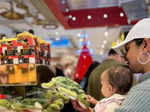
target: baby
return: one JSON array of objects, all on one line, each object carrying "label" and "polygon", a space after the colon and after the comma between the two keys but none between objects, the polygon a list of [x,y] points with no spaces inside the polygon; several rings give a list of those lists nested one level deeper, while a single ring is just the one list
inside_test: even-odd
[{"label": "baby", "polygon": [[129,91],[132,86],[133,79],[133,75],[128,66],[124,65],[119,65],[111,67],[104,71],[101,75],[101,81],[100,81],[102,85],[101,90],[102,93],[105,98],[99,101],[90,96],[88,96],[88,101],[93,104],[95,104],[97,105],[93,108],[95,109],[90,108],[86,109],[87,110],[79,108],[75,105],[73,104],[74,107],[78,110],[84,112],[114,112],[116,108],[118,108],[122,103],[125,98],[126,93]]}]

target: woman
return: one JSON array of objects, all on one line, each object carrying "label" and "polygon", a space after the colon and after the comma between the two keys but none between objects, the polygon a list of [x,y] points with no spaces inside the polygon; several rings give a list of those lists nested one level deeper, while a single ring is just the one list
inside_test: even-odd
[{"label": "woman", "polygon": [[150,18],[148,18],[140,21],[131,29],[124,42],[121,43],[115,47],[114,47],[115,49],[119,48],[121,50],[119,51],[124,51],[125,56],[132,71],[136,73],[143,73],[139,80],[139,83],[130,90],[125,100],[120,108],[115,111],[118,112],[146,112],[150,111],[150,71],[150,30],[149,32],[150,26]]}]

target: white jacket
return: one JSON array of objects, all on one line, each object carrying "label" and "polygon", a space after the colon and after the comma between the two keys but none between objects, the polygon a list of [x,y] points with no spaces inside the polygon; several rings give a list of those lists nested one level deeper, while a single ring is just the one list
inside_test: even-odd
[{"label": "white jacket", "polygon": [[122,103],[125,98],[125,96],[123,95],[117,94],[112,95],[111,97],[102,99],[102,100],[97,103],[94,109],[94,112],[115,112],[115,108],[116,109],[120,107]]}]

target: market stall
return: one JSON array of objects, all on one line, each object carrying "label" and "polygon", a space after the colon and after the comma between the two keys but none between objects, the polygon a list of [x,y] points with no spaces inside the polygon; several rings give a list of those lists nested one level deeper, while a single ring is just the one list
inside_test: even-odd
[{"label": "market stall", "polygon": [[[43,69],[43,73],[40,74],[38,70],[39,69],[38,67],[42,65],[42,67],[48,67],[50,63],[50,45],[43,40],[40,39],[34,35],[31,34],[27,32],[23,32],[25,33],[18,34],[17,37],[13,38],[3,38],[0,42],[0,56],[1,54],[0,62],[1,66],[0,67],[0,84],[1,88],[0,111],[9,112],[59,112],[63,108],[65,103],[67,103],[71,100],[78,100],[80,105],[84,107],[85,108],[87,108],[88,104],[87,99],[86,101],[86,96],[79,84],[70,79],[66,77],[50,77],[44,73],[45,70]],[[45,77],[49,80],[45,80],[41,81],[41,76],[38,75],[42,75],[42,77]]]}]

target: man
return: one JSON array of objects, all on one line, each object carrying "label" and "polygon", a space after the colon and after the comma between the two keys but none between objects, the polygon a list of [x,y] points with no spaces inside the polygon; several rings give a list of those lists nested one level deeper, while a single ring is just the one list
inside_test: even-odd
[{"label": "man", "polygon": [[99,80],[100,78],[100,76],[102,73],[104,71],[108,68],[115,65],[120,64],[124,64],[120,62],[124,62],[124,59],[112,49],[110,49],[109,53],[108,51],[108,55],[107,59],[106,59],[95,69],[94,70],[89,77],[88,84],[88,88],[87,93],[93,97],[97,100],[101,100],[103,97],[101,93],[101,84]]}]

